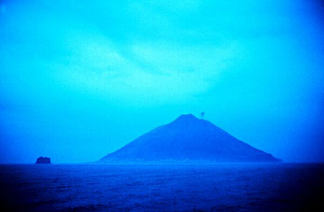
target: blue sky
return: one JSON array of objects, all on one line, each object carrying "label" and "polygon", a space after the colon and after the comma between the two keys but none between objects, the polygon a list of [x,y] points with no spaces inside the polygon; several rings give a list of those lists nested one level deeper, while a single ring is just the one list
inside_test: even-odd
[{"label": "blue sky", "polygon": [[143,133],[161,124],[168,123],[181,114],[190,113],[197,115],[202,111],[206,111],[206,118],[238,138],[252,145],[287,161],[324,161],[323,111],[324,97],[324,78],[323,3],[319,1],[285,0],[265,1],[248,0],[243,3],[239,1],[196,1],[192,0],[172,1],[98,1],[85,2],[70,0],[42,1],[2,0],[0,5],[0,162],[29,163],[41,155],[50,156],[54,162],[80,162],[93,161],[121,147]]}]

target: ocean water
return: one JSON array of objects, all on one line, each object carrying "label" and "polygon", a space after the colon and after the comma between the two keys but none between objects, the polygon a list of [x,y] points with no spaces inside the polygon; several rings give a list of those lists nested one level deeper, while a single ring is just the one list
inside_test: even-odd
[{"label": "ocean water", "polygon": [[106,165],[102,164],[74,165],[0,165],[0,189],[1,207],[6,211],[324,211],[324,164],[302,164],[270,163],[268,164],[229,164],[207,165]]}]

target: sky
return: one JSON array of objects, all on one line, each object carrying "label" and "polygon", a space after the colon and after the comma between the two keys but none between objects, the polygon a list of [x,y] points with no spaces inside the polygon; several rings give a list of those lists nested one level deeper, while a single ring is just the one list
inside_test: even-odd
[{"label": "sky", "polygon": [[206,119],[243,141],[288,162],[324,162],[324,31],[323,20],[324,2],[315,0],[276,0],[218,1],[186,0],[127,1],[25,0],[0,0],[0,163],[32,163],[40,156],[49,156],[54,163],[73,163],[94,161],[120,148],[142,134],[162,124],[169,123],[182,114],[192,113],[197,116],[204,110]]}]

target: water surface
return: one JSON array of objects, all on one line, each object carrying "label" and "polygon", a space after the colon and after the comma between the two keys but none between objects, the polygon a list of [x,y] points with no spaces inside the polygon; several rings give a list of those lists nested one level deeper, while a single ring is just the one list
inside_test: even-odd
[{"label": "water surface", "polygon": [[323,209],[324,191],[324,164],[300,164],[270,163],[268,164],[229,164],[207,165],[106,165],[102,164],[74,165],[0,165],[1,205],[6,207],[8,211],[125,211],[242,211],[300,211],[304,210],[311,211]]}]

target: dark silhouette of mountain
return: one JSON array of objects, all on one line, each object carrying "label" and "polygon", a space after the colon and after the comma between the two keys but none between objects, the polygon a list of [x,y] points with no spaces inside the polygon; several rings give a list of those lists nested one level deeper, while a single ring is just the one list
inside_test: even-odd
[{"label": "dark silhouette of mountain", "polygon": [[38,159],[37,157],[36,164],[51,164],[51,161],[49,157],[39,157]]},{"label": "dark silhouette of mountain", "polygon": [[165,161],[199,161],[222,162],[273,162],[280,161],[269,154],[255,148],[237,139],[208,121],[197,118],[189,113],[188,115],[182,115],[172,122],[166,125],[161,126],[139,137],[120,149],[108,155],[101,159],[102,162],[134,162]]}]

